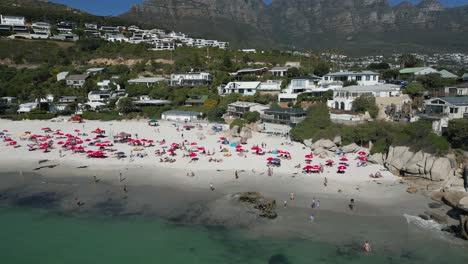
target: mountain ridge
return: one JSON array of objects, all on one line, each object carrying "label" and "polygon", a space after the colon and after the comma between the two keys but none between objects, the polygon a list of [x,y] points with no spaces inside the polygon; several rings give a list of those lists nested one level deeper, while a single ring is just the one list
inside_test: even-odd
[{"label": "mountain ridge", "polygon": [[[157,24],[193,35],[230,41],[235,46],[288,48],[293,46],[303,49],[338,49],[346,51],[354,51],[360,49],[367,52],[379,50],[411,51],[415,50],[424,52],[447,50],[468,50],[464,43],[468,42],[468,7],[445,8],[436,0],[424,0],[416,5],[404,3],[392,7],[388,0],[275,0],[267,5],[261,0],[146,0],[121,16],[137,22]],[[445,44],[440,41],[445,40]]]}]

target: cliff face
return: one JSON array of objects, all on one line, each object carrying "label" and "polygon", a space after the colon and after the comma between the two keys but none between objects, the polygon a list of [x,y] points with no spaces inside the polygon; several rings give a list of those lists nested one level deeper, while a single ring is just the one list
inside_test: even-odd
[{"label": "cliff face", "polygon": [[192,34],[228,40],[235,44],[241,42],[252,46],[287,45],[310,48],[336,48],[362,46],[376,47],[377,43],[390,43],[392,47],[397,44],[395,37],[406,43],[424,39],[424,43],[429,47],[441,45],[433,45],[439,37],[454,42],[455,46],[463,47],[461,40],[467,40],[467,36],[460,38],[459,34],[468,32],[468,6],[464,7],[446,9],[436,0],[425,0],[416,6],[406,1],[392,8],[386,0],[273,0],[270,5],[265,5],[263,0],[147,0],[142,4],[136,6],[122,16],[139,22],[155,24],[170,29],[184,31]]}]

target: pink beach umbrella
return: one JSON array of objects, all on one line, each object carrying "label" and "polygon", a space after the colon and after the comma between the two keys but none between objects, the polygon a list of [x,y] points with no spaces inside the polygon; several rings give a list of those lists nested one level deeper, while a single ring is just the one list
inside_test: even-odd
[{"label": "pink beach umbrella", "polygon": [[80,132],[80,130],[79,129],[75,129],[74,132]]},{"label": "pink beach umbrella", "polygon": [[57,142],[58,145],[63,145],[65,143],[62,141]]},{"label": "pink beach umbrella", "polygon": [[335,162],[332,160],[327,160],[326,163],[328,164],[332,164]]},{"label": "pink beach umbrella", "polygon": [[192,158],[197,157],[197,154],[192,152],[192,154],[191,152],[189,156]]},{"label": "pink beach umbrella", "polygon": [[312,170],[313,168],[313,166],[311,165],[307,165],[302,169],[305,171]]},{"label": "pink beach umbrella", "polygon": [[305,159],[312,159],[313,157],[313,155],[309,154],[307,155],[305,155]]},{"label": "pink beach umbrella", "polygon": [[367,161],[369,160],[365,157],[359,157],[359,160],[362,161],[368,162]]},{"label": "pink beach umbrella", "polygon": [[349,160],[345,157],[343,157],[339,160],[342,161],[347,161]]},{"label": "pink beach umbrella", "polygon": [[268,157],[270,158],[267,158],[268,163],[269,162],[273,160],[275,158],[271,157]]},{"label": "pink beach umbrella", "polygon": [[341,171],[345,170],[348,168],[345,166],[338,166],[338,170]]},{"label": "pink beach umbrella", "polygon": [[320,170],[321,168],[321,166],[319,165],[316,165],[312,166],[312,169],[315,170]]},{"label": "pink beach umbrella", "polygon": [[197,142],[193,142],[189,145],[194,146],[198,145],[197,144]]},{"label": "pink beach umbrella", "polygon": [[361,151],[357,153],[359,154],[357,155],[363,156],[367,155],[367,153],[363,151]]}]

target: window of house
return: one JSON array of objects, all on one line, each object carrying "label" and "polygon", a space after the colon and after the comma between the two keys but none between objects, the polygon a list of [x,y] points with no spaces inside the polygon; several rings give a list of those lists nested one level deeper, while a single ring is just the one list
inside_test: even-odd
[{"label": "window of house", "polygon": [[327,82],[329,78],[327,77],[324,78]]},{"label": "window of house", "polygon": [[458,113],[458,108],[450,108],[450,113]]},{"label": "window of house", "polygon": [[366,81],[370,81],[371,80],[371,76],[369,75],[366,76]]},{"label": "window of house", "polygon": [[362,76],[356,76],[356,80],[359,81],[363,80],[362,79]]}]

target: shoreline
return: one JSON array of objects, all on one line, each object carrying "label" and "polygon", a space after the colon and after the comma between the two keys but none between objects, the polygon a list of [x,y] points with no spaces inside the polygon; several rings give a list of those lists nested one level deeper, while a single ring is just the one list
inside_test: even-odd
[{"label": "shoreline", "polygon": [[[361,239],[366,239],[365,234],[373,239],[380,239],[370,233],[386,229],[386,224],[399,225],[401,229],[408,225],[404,215],[416,216],[428,208],[429,199],[420,194],[410,194],[406,192],[407,186],[400,183],[400,179],[383,170],[384,178],[375,180],[368,177],[369,173],[382,170],[383,166],[371,164],[364,168],[353,165],[355,154],[348,154],[351,164],[345,175],[338,174],[326,167],[323,174],[303,174],[294,166],[299,162],[304,163],[303,156],[311,152],[301,144],[284,145],[287,139],[255,132],[247,147],[264,142],[273,148],[285,148],[293,154],[292,160],[286,160],[281,168],[275,168],[272,176],[268,176],[265,160],[270,154],[260,157],[249,153],[247,158],[234,155],[230,157],[214,156],[225,160],[221,163],[210,163],[203,155],[198,162],[190,163],[179,154],[175,163],[160,163],[152,153],[157,147],[144,148],[148,155],[144,158],[135,158],[132,163],[128,159],[118,160],[113,158],[101,159],[90,159],[84,154],[72,154],[65,151],[65,158],[58,155],[58,146],[49,153],[37,151],[30,152],[24,148],[25,142],[20,142],[23,147],[13,148],[4,144],[0,147],[0,174],[9,176],[0,178],[0,192],[4,201],[5,194],[20,195],[26,205],[28,201],[34,206],[35,195],[43,193],[55,193],[50,197],[45,197],[45,207],[52,205],[67,212],[107,212],[111,215],[138,215],[162,218],[172,222],[232,227],[252,230],[252,235],[275,234],[283,236],[310,237],[302,232],[308,230],[317,237],[327,240],[330,232],[340,232],[352,237],[356,230],[347,230],[347,221],[363,234]],[[169,142],[181,142],[181,133],[176,133],[172,123],[161,123],[159,135],[144,122],[111,122],[107,123],[91,121],[84,125],[87,130],[112,125],[114,132],[129,130],[143,137],[158,139],[162,137]],[[259,218],[258,213],[249,206],[238,202],[232,195],[250,191],[261,192],[267,199],[276,199],[278,218],[271,220]],[[25,129],[40,132],[41,127],[48,126],[70,133],[84,124],[57,123],[42,121],[10,121],[0,120],[0,129],[8,129],[15,137]],[[211,135],[203,129],[205,140],[197,139],[198,130],[182,132],[189,141],[197,141],[207,149],[218,148],[220,134]],[[314,210],[309,206],[314,198],[320,201],[320,208]],[[127,152],[133,148],[119,143],[115,147]],[[73,198],[78,198],[84,202],[84,206],[78,209]],[[351,211],[348,206],[350,199],[355,199],[357,206]],[[316,218],[312,226],[309,219],[311,213]],[[328,178],[328,187],[323,186],[324,176]],[[294,201],[289,199],[291,191],[296,195]],[[122,191],[123,184],[128,188],[128,195]],[[188,177],[187,172],[195,172],[195,177]],[[120,172],[125,179],[124,183],[119,181]],[[318,158],[314,163],[323,163],[324,159]],[[237,169],[240,179],[235,179],[234,174]],[[99,179],[99,183],[94,183],[93,175]],[[210,192],[209,185],[214,185],[215,190]],[[287,207],[283,207],[283,200],[288,202]],[[57,165],[53,168],[36,168]],[[365,224],[376,226],[369,229]]]}]

